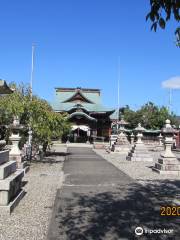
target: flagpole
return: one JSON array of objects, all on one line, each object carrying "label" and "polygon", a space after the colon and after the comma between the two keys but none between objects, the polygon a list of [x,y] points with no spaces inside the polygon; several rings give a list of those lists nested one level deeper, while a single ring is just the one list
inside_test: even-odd
[{"label": "flagpole", "polygon": [[32,56],[31,67],[31,71],[30,86],[30,99],[32,102],[32,96],[33,82],[34,67],[34,56],[35,48],[35,44],[32,44]]},{"label": "flagpole", "polygon": [[[30,100],[32,103],[33,93],[32,95],[33,87],[33,82],[34,66],[34,60],[35,46],[36,45],[32,44],[32,49],[31,64],[31,69],[30,84]],[[30,158],[31,160],[32,150],[32,130],[30,125],[29,123],[29,128],[28,135],[29,133],[28,140],[28,144],[30,148]],[[31,117],[33,116],[30,116],[30,120],[31,122]]]},{"label": "flagpole", "polygon": [[120,98],[120,55],[118,58],[118,122],[119,120],[119,112]]},{"label": "flagpole", "polygon": [[169,114],[171,114],[171,110],[172,100],[172,90],[173,89],[169,88]]},{"label": "flagpole", "polygon": [[120,55],[118,58],[118,67],[117,82],[117,123],[116,127],[117,129],[117,133],[118,135],[118,131],[119,127],[118,125],[119,119],[119,108],[120,100],[119,102],[120,92]]}]

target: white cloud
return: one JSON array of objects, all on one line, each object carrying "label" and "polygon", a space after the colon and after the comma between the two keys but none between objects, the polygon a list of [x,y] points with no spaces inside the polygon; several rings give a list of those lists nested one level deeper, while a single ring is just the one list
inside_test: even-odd
[{"label": "white cloud", "polygon": [[176,89],[180,89],[180,76],[175,76],[177,77],[173,77],[167,80],[162,82],[162,86],[163,88]]}]

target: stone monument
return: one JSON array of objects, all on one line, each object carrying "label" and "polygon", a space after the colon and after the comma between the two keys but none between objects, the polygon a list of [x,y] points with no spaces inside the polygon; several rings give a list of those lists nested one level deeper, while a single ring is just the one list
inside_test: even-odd
[{"label": "stone monument", "polygon": [[137,136],[137,140],[126,158],[127,160],[134,161],[153,161],[153,159],[145,145],[142,140],[143,134],[143,133],[145,130],[146,129],[142,127],[140,123],[139,122],[138,127],[135,128],[135,130],[137,133],[136,138]]},{"label": "stone monument", "polygon": [[170,120],[167,119],[165,125],[166,126],[162,129],[162,133],[165,137],[164,143],[165,147],[165,149],[163,153],[161,153],[160,158],[159,158],[157,163],[155,163],[155,167],[152,169],[161,174],[167,174],[180,175],[180,162],[176,157],[172,151],[173,139],[174,134],[175,130],[172,128]]}]

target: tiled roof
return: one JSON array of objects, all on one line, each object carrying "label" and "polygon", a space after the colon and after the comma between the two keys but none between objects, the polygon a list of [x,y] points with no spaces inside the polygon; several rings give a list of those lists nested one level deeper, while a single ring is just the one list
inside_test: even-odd
[{"label": "tiled roof", "polygon": [[[115,110],[113,109],[111,109],[106,107],[101,104],[95,104],[85,103],[81,103],[81,104],[83,107],[84,108],[89,112],[110,112]],[[55,112],[56,111],[68,111],[73,108],[76,104],[77,103],[68,103],[70,102],[66,103],[54,102],[52,105],[52,106]]]},{"label": "tiled roof", "polygon": [[116,109],[110,116],[110,119],[114,120],[118,120],[118,114]]},{"label": "tiled roof", "polygon": [[[89,112],[112,112],[115,110],[106,107],[101,104],[101,100],[100,93],[99,91],[85,92],[82,91],[82,95],[90,101],[89,103],[85,102],[81,102],[82,107],[86,109]],[[54,110],[57,111],[68,111],[74,107],[78,103],[72,102],[64,102],[66,101],[72,97],[73,97],[76,91],[74,90],[62,92],[60,91],[56,91],[55,95],[55,99],[53,103],[51,104]],[[80,90],[81,92],[81,89]]]},{"label": "tiled roof", "polygon": [[0,94],[9,94],[14,92],[10,89],[5,80],[1,80],[0,78]]},{"label": "tiled roof", "polygon": [[[72,97],[74,97],[72,96],[76,93],[73,91],[69,92],[56,92],[55,99],[55,101],[62,102],[63,102]],[[98,92],[92,93],[94,92],[82,92],[85,97],[94,103],[100,103],[101,101],[101,100],[100,96]]]}]

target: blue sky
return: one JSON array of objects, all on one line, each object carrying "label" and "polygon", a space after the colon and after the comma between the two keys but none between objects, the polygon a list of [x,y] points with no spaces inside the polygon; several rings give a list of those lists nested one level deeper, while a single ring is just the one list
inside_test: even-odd
[{"label": "blue sky", "polygon": [[[104,104],[111,107],[117,107],[118,56],[120,56],[120,106],[127,104],[133,108],[137,108],[148,101],[152,101],[159,105],[168,105],[168,90],[161,87],[162,82],[172,77],[180,75],[180,50],[175,46],[174,37],[175,23],[169,23],[165,32],[160,30],[156,33],[150,32],[150,23],[145,22],[145,17],[149,9],[149,5],[147,0],[135,1],[105,0],[55,0],[51,1],[35,0],[28,1],[20,0],[12,1],[2,0],[0,4],[1,11],[0,32],[0,51],[1,55],[0,62],[0,78],[5,79],[9,82],[13,81],[18,82],[28,82],[30,79],[31,57],[31,48],[32,42],[36,43],[34,80],[33,88],[33,92],[49,101],[53,100],[54,91],[54,87],[74,87],[79,86],[83,87],[100,88],[102,91]],[[173,90],[172,107],[175,113],[180,114],[180,109],[179,98],[180,90]]]}]

